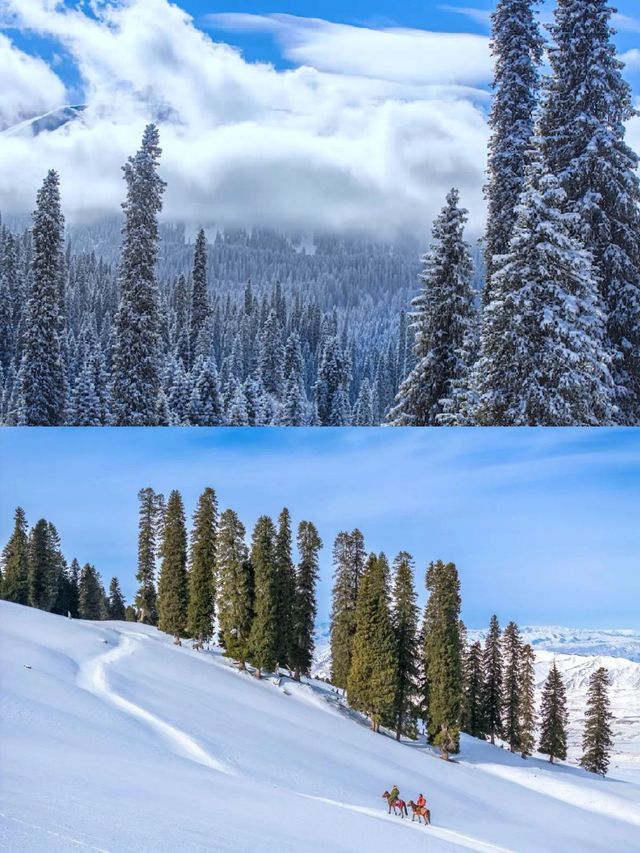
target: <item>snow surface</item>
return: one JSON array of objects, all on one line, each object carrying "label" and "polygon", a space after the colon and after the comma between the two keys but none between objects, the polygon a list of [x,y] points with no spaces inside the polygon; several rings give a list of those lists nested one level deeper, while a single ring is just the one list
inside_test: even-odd
[{"label": "snow surface", "polygon": [[[255,853],[338,851],[451,853],[459,851],[560,853],[635,849],[640,835],[640,784],[630,771],[617,771],[604,781],[569,765],[552,766],[540,759],[523,760],[499,748],[464,737],[459,762],[443,763],[424,744],[414,745],[371,733],[359,716],[345,710],[331,686],[312,680],[299,686],[284,678],[278,683],[239,672],[216,650],[201,653],[173,645],[171,639],[153,628],[129,623],[75,621],[0,601],[0,762],[0,848],[13,851],[251,851]],[[434,824],[429,828],[388,815],[380,793],[395,783],[407,799],[423,791],[432,811]]]}]

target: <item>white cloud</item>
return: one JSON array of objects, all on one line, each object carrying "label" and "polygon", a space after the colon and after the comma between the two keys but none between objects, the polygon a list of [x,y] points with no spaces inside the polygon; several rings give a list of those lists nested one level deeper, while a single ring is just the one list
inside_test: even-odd
[{"label": "white cloud", "polygon": [[44,61],[23,52],[16,48],[6,36],[0,33],[0,79],[2,83],[2,93],[0,97],[0,130],[35,114],[43,113],[63,103],[65,99],[65,89],[62,82]]},{"label": "white cloud", "polygon": [[620,55],[620,59],[624,62],[627,69],[631,70],[640,69],[640,49],[633,48]]},{"label": "white cloud", "polygon": [[444,4],[437,7],[443,11],[447,11],[465,16],[477,23],[489,26],[491,19],[491,10],[483,9],[472,7],[462,7],[451,5],[446,5]]}]

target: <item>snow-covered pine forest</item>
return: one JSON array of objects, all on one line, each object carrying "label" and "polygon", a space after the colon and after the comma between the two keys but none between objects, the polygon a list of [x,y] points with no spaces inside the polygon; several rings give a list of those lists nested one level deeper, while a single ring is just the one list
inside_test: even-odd
[{"label": "snow-covered pine forest", "polygon": [[[625,143],[625,125],[636,113],[613,42],[608,0],[558,0],[547,42],[537,16],[537,0],[499,0],[492,16],[495,67],[488,156],[488,218],[481,263],[465,238],[466,212],[455,188],[448,194],[423,259],[420,294],[411,301],[419,252],[408,244],[396,248],[336,235],[305,242],[266,232],[217,232],[208,244],[203,230],[187,245],[182,229],[159,224],[164,192],[159,128],[148,124],[139,150],[124,166],[124,223],[65,229],[60,177],[51,169],[39,191],[32,226],[21,232],[3,226],[0,238],[0,316],[3,424],[149,425],[349,425],[567,425],[638,424],[640,420],[640,183],[637,154]],[[549,56],[550,74],[542,73],[544,50]]]}]

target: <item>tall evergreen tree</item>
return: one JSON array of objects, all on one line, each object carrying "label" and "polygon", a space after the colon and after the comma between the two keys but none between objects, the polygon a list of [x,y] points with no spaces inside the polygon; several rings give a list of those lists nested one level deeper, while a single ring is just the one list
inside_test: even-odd
[{"label": "tall evergreen tree", "polygon": [[161,552],[161,567],[158,585],[158,628],[173,635],[177,644],[186,631],[188,594],[186,563],[187,559],[187,538],[182,498],[178,490],[172,490],[167,503]]},{"label": "tall evergreen tree", "polygon": [[485,680],[483,694],[483,721],[492,744],[495,743],[496,736],[502,736],[502,703],[503,681],[503,668],[501,642],[501,633],[497,617],[495,613],[491,618],[488,632],[485,641],[483,656],[483,664]]},{"label": "tall evergreen tree", "polygon": [[297,538],[297,546],[299,557],[295,578],[295,591],[292,628],[289,655],[289,662],[294,671],[294,680],[300,680],[301,675],[308,675],[312,664],[314,648],[314,629],[317,610],[316,595],[316,586],[319,574],[318,553],[322,546],[322,542],[314,525],[307,521],[303,521],[298,525]]},{"label": "tall evergreen tree", "polygon": [[288,509],[284,508],[280,513],[274,551],[277,592],[277,663],[281,666],[286,666],[291,668],[290,655],[293,633],[296,581],[294,564],[292,558],[292,536],[290,515]]},{"label": "tall evergreen tree", "polygon": [[535,742],[534,734],[536,721],[535,704],[535,674],[534,667],[535,657],[533,649],[530,644],[524,644],[522,649],[521,664],[520,707],[520,749],[522,757],[526,758],[532,754]]},{"label": "tall evergreen tree", "polygon": [[256,674],[259,679],[263,670],[273,671],[278,661],[279,628],[278,623],[279,610],[278,605],[279,584],[276,567],[275,548],[276,529],[272,521],[268,516],[261,516],[256,523],[252,537],[251,560],[254,574],[255,590],[254,616],[250,636],[250,661],[256,668]]},{"label": "tall evergreen tree", "polygon": [[358,595],[356,611],[356,630],[353,643],[352,661],[347,683],[347,695],[350,706],[370,716],[372,731],[378,732],[381,725],[393,723],[397,681],[396,644],[391,616],[388,570],[385,554],[371,554],[366,562]]},{"label": "tall evergreen tree", "polygon": [[566,692],[562,676],[554,661],[543,687],[540,717],[540,729],[539,752],[549,755],[549,760],[552,764],[556,758],[565,759],[567,754],[567,730],[568,716],[566,704]]},{"label": "tall evergreen tree", "polygon": [[428,730],[430,742],[440,747],[443,758],[448,759],[449,753],[459,752],[459,733],[463,685],[462,674],[462,648],[460,634],[460,584],[455,564],[436,561],[429,565],[426,575],[426,584],[429,595],[425,612],[423,651],[428,701]]},{"label": "tall evergreen tree", "polygon": [[552,74],[545,87],[542,121],[545,150],[552,171],[559,179],[568,197],[567,209],[577,217],[577,234],[593,256],[595,272],[608,318],[607,331],[610,344],[616,355],[613,365],[621,422],[634,425],[640,420],[640,177],[637,172],[639,156],[625,141],[626,124],[635,114],[631,88],[622,76],[623,63],[617,58],[610,21],[614,10],[607,0],[558,0],[551,29],[554,44],[548,49]]},{"label": "tall evergreen tree", "polygon": [[485,734],[484,706],[483,702],[484,696],[484,671],[482,647],[480,642],[476,640],[467,650],[464,661],[464,686],[461,719],[461,730],[476,738],[484,738]]},{"label": "tall evergreen tree", "polygon": [[30,600],[29,583],[29,551],[28,530],[25,513],[21,507],[17,507],[14,514],[14,526],[12,534],[2,552],[2,598],[19,604],[28,605]]},{"label": "tall evergreen tree", "polygon": [[396,425],[426,426],[439,424],[442,418],[467,417],[461,412],[453,411],[448,403],[454,394],[462,399],[475,352],[477,324],[472,287],[472,264],[469,246],[464,240],[463,232],[467,217],[467,211],[459,207],[459,191],[453,188],[447,196],[445,205],[433,225],[431,248],[423,260],[424,269],[421,275],[423,290],[412,302],[414,309],[412,317],[415,340],[414,350],[417,363],[398,391],[395,407],[390,411],[389,420]]},{"label": "tall evergreen tree", "polygon": [[406,552],[400,552],[394,560],[393,601],[392,620],[395,638],[396,650],[397,677],[394,708],[394,725],[397,741],[403,734],[415,739],[416,733],[415,697],[417,686],[417,661],[419,656],[417,643],[418,617],[417,595],[414,584],[413,573],[413,558]]},{"label": "tall evergreen tree", "polygon": [[506,627],[501,640],[503,665],[502,704],[502,734],[509,746],[510,751],[514,752],[521,748],[521,723],[522,651],[522,644],[518,627],[512,620]]},{"label": "tall evergreen tree", "polygon": [[108,606],[107,615],[110,620],[124,621],[125,617],[126,606],[119,582],[117,577],[113,577],[110,582],[109,589]]},{"label": "tall evergreen tree", "polygon": [[153,625],[157,624],[157,597],[155,580],[157,540],[156,535],[158,508],[157,496],[151,488],[144,488],[138,492],[139,507],[138,563],[136,576],[139,586],[135,601],[139,621],[144,623]]},{"label": "tall evergreen tree", "polygon": [[79,584],[79,616],[81,619],[94,620],[100,620],[105,618],[104,604],[105,600],[104,589],[99,575],[94,566],[87,563],[83,567],[80,573]]},{"label": "tall evergreen tree", "polygon": [[526,154],[533,132],[539,82],[539,68],[542,58],[542,40],[534,10],[541,0],[499,0],[491,16],[492,24],[491,50],[494,60],[493,98],[489,121],[491,131],[488,160],[488,181],[485,191],[488,207],[485,253],[486,281],[482,299],[486,305],[490,302],[491,282],[500,256],[507,254],[516,218],[516,208],[525,183]]},{"label": "tall evergreen tree", "polygon": [[21,423],[32,426],[50,426],[64,423],[66,400],[64,350],[62,336],[63,320],[62,279],[64,267],[63,245],[64,221],[61,209],[58,173],[50,169],[37,196],[37,206],[33,216],[33,230],[32,283],[27,309],[27,317],[23,337],[23,353],[20,375],[22,403],[20,418]]},{"label": "tall evergreen tree", "polygon": [[611,723],[613,716],[610,710],[610,702],[608,694],[608,689],[610,682],[608,670],[600,666],[590,677],[585,718],[585,725],[582,744],[582,756],[579,764],[588,771],[605,776],[608,769],[611,751],[613,745]]},{"label": "tall evergreen tree", "polygon": [[244,540],[246,530],[233,510],[227,509],[221,514],[216,544],[217,606],[220,641],[228,655],[240,662],[241,668],[245,669],[245,661],[250,657],[249,640],[253,618],[254,598],[254,583],[253,570]]},{"label": "tall evergreen tree", "polygon": [[199,339],[206,329],[209,313],[209,307],[207,283],[207,244],[204,229],[200,228],[194,245],[192,300],[190,313],[191,319],[190,338],[192,356],[198,349]]},{"label": "tall evergreen tree", "polygon": [[120,301],[115,320],[115,334],[112,369],[112,392],[114,421],[116,425],[152,426],[156,421],[156,403],[160,387],[160,345],[158,299],[155,268],[159,241],[157,217],[162,208],[162,195],[165,185],[156,172],[161,152],[157,127],[151,123],[145,129],[140,150],[123,167],[127,190],[127,198],[123,205],[125,217],[120,274]]},{"label": "tall evergreen tree", "polygon": [[352,533],[342,532],[337,535],[333,548],[334,578],[330,629],[332,668],[332,683],[341,688],[346,688],[352,657],[352,649],[356,626],[356,609],[357,597],[366,557],[364,540],[361,532],[356,528]]},{"label": "tall evergreen tree", "polygon": [[213,627],[215,595],[216,541],[218,518],[216,494],[212,488],[206,488],[200,496],[194,519],[190,545],[189,568],[189,592],[187,630],[190,636],[195,637],[200,645],[211,638],[213,634]]},{"label": "tall evergreen tree", "polygon": [[44,519],[40,519],[30,532],[29,545],[28,577],[29,581],[29,602],[32,606],[49,612],[53,607],[57,597],[60,580],[60,574],[64,565],[64,560],[60,551],[60,544],[58,535],[55,527]]}]

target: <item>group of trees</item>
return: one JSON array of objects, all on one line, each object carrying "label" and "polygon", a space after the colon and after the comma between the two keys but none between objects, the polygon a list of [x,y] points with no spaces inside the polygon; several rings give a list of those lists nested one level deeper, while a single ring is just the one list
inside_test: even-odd
[{"label": "group of trees", "polygon": [[486,277],[480,307],[473,292],[471,254],[463,234],[467,211],[460,209],[458,191],[452,190],[434,226],[430,250],[424,259],[423,290],[413,303],[416,363],[402,384],[388,420],[396,425],[564,425],[637,424],[640,420],[640,183],[637,154],[625,143],[625,123],[635,114],[629,85],[625,82],[612,40],[609,0],[557,0],[548,51],[552,74],[541,80],[540,68],[545,47],[534,10],[540,0],[500,0],[492,16],[495,71],[487,188],[488,218],[485,246]]},{"label": "group of trees", "polygon": [[59,535],[54,525],[42,518],[29,530],[24,510],[19,507],[15,510],[13,531],[2,552],[0,564],[0,597],[6,600],[74,618],[93,619],[135,619],[133,608],[126,608],[118,579],[113,576],[106,594],[100,575],[94,566],[88,563],[81,567],[75,558],[68,565],[62,553]]}]

